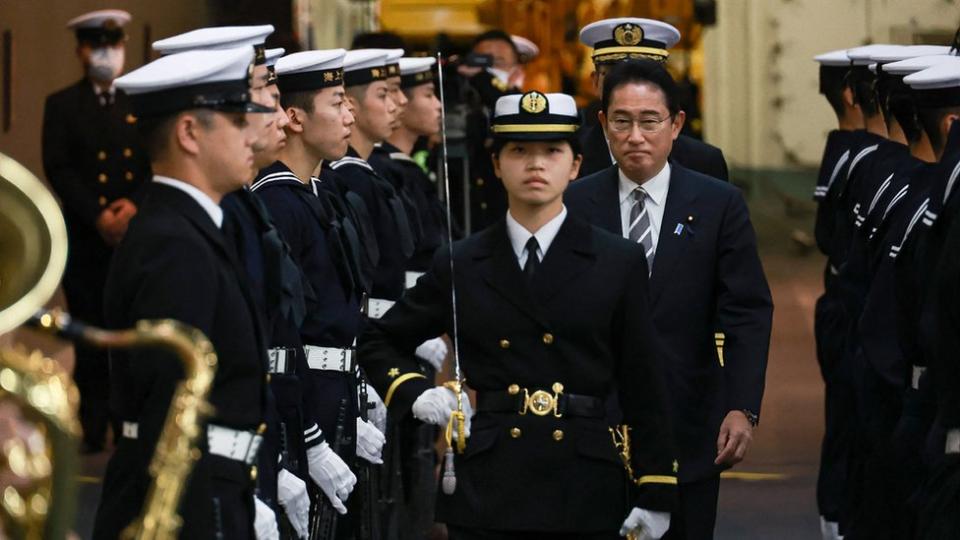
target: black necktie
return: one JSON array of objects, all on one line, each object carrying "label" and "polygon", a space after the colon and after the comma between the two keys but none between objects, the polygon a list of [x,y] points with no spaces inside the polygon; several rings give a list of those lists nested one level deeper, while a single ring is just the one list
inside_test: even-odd
[{"label": "black necktie", "polygon": [[535,236],[531,236],[527,243],[525,248],[527,252],[527,259],[523,268],[524,273],[528,283],[532,283],[533,278],[540,263],[537,253],[539,246]]}]

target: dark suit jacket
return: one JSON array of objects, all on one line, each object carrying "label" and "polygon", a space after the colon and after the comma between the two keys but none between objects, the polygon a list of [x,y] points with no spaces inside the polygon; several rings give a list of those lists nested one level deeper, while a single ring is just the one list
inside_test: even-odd
[{"label": "dark suit jacket", "polygon": [[[729,181],[729,176],[728,168],[722,151],[718,148],[686,135],[680,134],[673,144],[670,160],[687,168],[721,180]],[[579,173],[579,179],[608,168],[612,165],[609,149],[600,122],[583,129],[581,135],[581,142],[583,154],[583,161]]]},{"label": "dark suit jacket", "polygon": [[[658,510],[670,510],[674,494],[673,446],[656,361],[658,355],[647,308],[646,265],[642,250],[568,215],[541,264],[531,290],[524,278],[508,238],[505,220],[454,245],[462,369],[470,387],[480,392],[505,391],[512,383],[530,389],[550,389],[553,382],[563,383],[565,393],[602,397],[619,388],[624,422],[633,427],[633,465],[636,476],[650,478],[628,500],[623,469],[603,418],[547,417],[478,410],[464,454],[456,456],[457,490],[453,495],[438,495],[439,520],[453,524],[502,530],[535,530],[576,532],[617,530],[631,504]],[[381,320],[373,321],[359,343],[361,364],[392,412],[404,415],[421,393],[435,384],[424,377],[412,354],[417,345],[430,337],[452,332],[450,301],[450,265],[446,248],[439,249],[430,269]],[[562,441],[554,440],[554,430],[562,430]],[[521,430],[518,437],[511,436],[512,427]]]},{"label": "dark suit jacket", "polygon": [[[111,265],[105,298],[107,321],[111,328],[132,328],[139,319],[177,319],[200,330],[210,339],[218,355],[218,365],[209,400],[215,411],[207,422],[235,429],[258,430],[263,418],[266,367],[265,346],[259,315],[243,271],[231,245],[199,204],[186,193],[166,185],[151,183],[144,188],[144,199]],[[122,438],[108,465],[94,533],[96,538],[114,538],[140,512],[149,482],[147,469],[168,410],[175,385],[185,374],[179,361],[167,352],[152,348],[112,351],[111,376],[111,405],[117,419],[139,424],[137,439]],[[227,536],[246,537],[253,520],[245,525],[253,489],[249,468],[238,462],[204,453],[192,473],[179,509],[185,523],[181,535],[188,538],[211,537],[219,529]],[[206,435],[200,435],[200,450],[206,449]],[[220,523],[215,517],[215,505],[219,505]]]},{"label": "dark suit jacket", "polygon": [[[728,411],[746,409],[759,414],[763,391],[772,316],[772,300],[757,252],[755,235],[743,197],[738,188],[672,163],[670,184],[650,282],[650,305],[655,327],[664,349],[660,360],[665,372],[680,460],[680,481],[693,481],[719,472],[714,465],[719,424]],[[617,167],[613,167],[570,184],[564,199],[571,213],[617,235],[621,235]],[[722,366],[714,336],[719,332],[725,335]]]}]

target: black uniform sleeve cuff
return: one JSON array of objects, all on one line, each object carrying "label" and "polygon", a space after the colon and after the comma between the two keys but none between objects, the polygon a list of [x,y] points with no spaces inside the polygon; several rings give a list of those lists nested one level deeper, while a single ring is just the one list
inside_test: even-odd
[{"label": "black uniform sleeve cuff", "polygon": [[643,508],[651,511],[674,512],[677,504],[677,478],[673,476],[641,476],[637,481],[636,494],[633,507]]},{"label": "black uniform sleeve cuff", "polygon": [[392,380],[385,393],[383,398],[388,410],[403,415],[410,411],[415,400],[424,392],[435,386],[434,381],[428,379],[423,373],[417,372],[409,372],[397,376]]}]

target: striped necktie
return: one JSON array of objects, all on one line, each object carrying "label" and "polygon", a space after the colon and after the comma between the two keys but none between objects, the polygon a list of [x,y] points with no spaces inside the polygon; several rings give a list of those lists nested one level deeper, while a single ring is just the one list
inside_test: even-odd
[{"label": "striped necktie", "polygon": [[628,239],[634,242],[640,243],[644,248],[648,264],[648,268],[651,273],[655,254],[652,238],[653,233],[649,213],[645,207],[644,201],[647,195],[645,191],[642,187],[636,187],[632,193],[634,201],[630,211],[630,221],[628,229]]}]

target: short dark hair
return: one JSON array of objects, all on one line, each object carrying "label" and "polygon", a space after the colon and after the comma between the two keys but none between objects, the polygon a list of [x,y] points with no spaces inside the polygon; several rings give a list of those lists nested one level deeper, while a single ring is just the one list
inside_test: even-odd
[{"label": "short dark hair", "polygon": [[607,115],[613,91],[622,86],[629,84],[646,84],[658,87],[664,95],[667,108],[671,116],[675,116],[681,109],[680,104],[680,90],[673,78],[661,63],[648,59],[634,59],[616,63],[604,78],[601,100],[601,109]]},{"label": "short dark hair", "polygon": [[511,142],[516,142],[520,143],[527,142],[554,142],[559,141],[568,143],[573,154],[576,155],[582,154],[582,149],[579,137],[574,134],[569,137],[548,141],[528,141],[509,139],[498,137],[494,137],[490,150],[491,154],[499,157],[500,153],[507,144]]},{"label": "short dark hair", "polygon": [[844,90],[848,88],[847,81],[847,77],[849,68],[846,66],[820,66],[819,75],[819,86],[820,92],[826,99],[838,118],[842,118],[845,112],[843,97]]},{"label": "short dark hair", "polygon": [[406,44],[403,38],[396,33],[383,31],[385,32],[367,32],[358,34],[354,36],[350,50],[370,48],[395,49],[402,49],[406,50]]},{"label": "short dark hair", "polygon": [[878,94],[881,109],[884,113],[888,127],[893,119],[899,124],[908,143],[915,143],[920,141],[923,130],[922,124],[919,118],[916,101],[913,91],[903,82],[901,77],[885,76],[880,80],[883,84],[878,89]]},{"label": "short dark hair", "polygon": [[500,29],[492,29],[482,33],[476,37],[471,45],[471,49],[475,48],[480,43],[486,41],[502,41],[508,44],[513,51],[518,62],[520,61],[520,54],[519,50],[509,34]]},{"label": "short dark hair", "polygon": [[143,145],[150,160],[155,161],[164,158],[168,148],[170,133],[174,125],[181,115],[188,114],[195,116],[200,124],[205,128],[209,128],[212,124],[214,111],[207,109],[193,109],[155,117],[143,117],[137,119],[137,128]]},{"label": "short dark hair", "polygon": [[877,76],[865,66],[853,66],[848,73],[847,78],[847,85],[852,89],[854,102],[859,105],[865,116],[875,116],[881,112],[879,106],[876,90]]},{"label": "short dark hair", "polygon": [[293,107],[301,109],[310,115],[314,110],[314,101],[316,94],[321,91],[317,89],[315,90],[309,90],[281,92],[280,97],[281,107],[285,110]]},{"label": "short dark hair", "polygon": [[960,114],[960,107],[956,106],[928,108],[923,107],[921,102],[921,107],[918,107],[918,115],[919,121],[928,137],[932,147],[937,155],[941,154],[944,148],[946,142],[945,138],[940,132],[940,124],[945,117],[950,114]]}]

